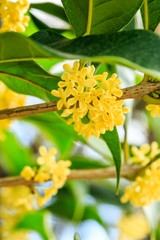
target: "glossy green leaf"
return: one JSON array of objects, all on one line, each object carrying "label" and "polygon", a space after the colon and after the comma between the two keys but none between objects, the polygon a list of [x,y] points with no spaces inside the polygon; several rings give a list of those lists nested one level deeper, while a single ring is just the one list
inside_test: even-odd
[{"label": "glossy green leaf", "polygon": [[[160,22],[160,1],[158,0],[148,0],[148,13],[149,25],[149,29],[153,31],[155,30],[157,26]],[[144,22],[144,6],[142,6],[141,10],[143,22]]]},{"label": "glossy green leaf", "polygon": [[52,100],[58,99],[53,96],[50,93],[52,89],[57,89],[57,84],[60,79],[60,78],[54,75],[52,75],[47,72],[38,64],[33,61],[26,61],[22,62],[17,62],[1,63],[0,66],[0,79],[12,90],[23,94],[35,96],[48,101],[49,99]]},{"label": "glossy green leaf", "polygon": [[121,146],[118,134],[116,127],[115,126],[113,131],[106,131],[106,133],[102,135],[102,137],[108,146],[112,154],[116,168],[117,176],[117,189],[116,194],[118,194],[119,188],[120,177],[121,163]]},{"label": "glossy green leaf", "polygon": [[5,131],[4,134],[5,134],[5,138],[4,141],[0,141],[0,153],[1,157],[0,158],[4,160],[0,162],[5,171],[11,175],[19,175],[24,166],[28,165],[32,165],[34,161],[33,160],[32,155],[29,149],[21,145],[21,144],[19,141],[12,133]]},{"label": "glossy green leaf", "polygon": [[67,18],[63,8],[62,7],[57,5],[53,3],[48,2],[44,2],[42,3],[31,3],[30,7],[30,11],[32,9],[37,9],[49,14],[57,17],[67,22],[68,22],[68,18]]},{"label": "glossy green leaf", "polygon": [[[106,0],[108,1],[100,0],[62,0],[66,13],[77,36],[83,36],[86,32],[91,35],[96,34],[110,34],[115,32],[121,29],[130,22],[133,17],[142,4],[143,0],[129,0],[131,1],[123,0]],[[89,32],[86,30],[90,28]]]},{"label": "glossy green leaf", "polygon": [[82,136],[78,136],[71,125],[67,125],[66,123],[57,113],[53,112],[54,113],[47,113],[39,115],[31,116],[25,118],[23,119],[31,122],[37,126],[39,126],[42,131],[56,144],[59,150],[63,155],[68,153],[68,152],[71,148],[73,145],[73,141],[75,140],[79,140],[85,142],[85,141]]},{"label": "glossy green leaf", "polygon": [[43,239],[43,240],[54,239],[52,238],[51,237],[51,225],[49,221],[47,221],[47,214],[49,214],[45,211],[35,211],[37,212],[32,212],[25,215],[17,225],[16,228],[19,229],[24,229],[31,230],[35,231],[39,233]]},{"label": "glossy green leaf", "polygon": [[[109,36],[101,35],[103,36],[89,36],[71,40],[66,39],[60,35],[51,30],[44,30],[32,35],[32,40],[25,37],[17,33],[5,33],[0,35],[0,45],[2,46],[0,49],[0,61],[8,61],[25,60],[41,58],[47,59],[51,58],[74,59],[91,59],[92,61],[99,62],[115,63],[130,67],[141,71],[147,74],[160,78],[160,36],[151,32],[142,30],[122,31],[124,32],[115,33]],[[10,44],[11,38],[12,40],[12,44]]]}]

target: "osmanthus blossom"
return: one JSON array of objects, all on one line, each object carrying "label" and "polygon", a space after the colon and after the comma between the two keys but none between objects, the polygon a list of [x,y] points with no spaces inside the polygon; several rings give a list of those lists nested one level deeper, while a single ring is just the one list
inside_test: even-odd
[{"label": "osmanthus blossom", "polygon": [[25,14],[28,10],[30,5],[28,1],[26,0],[18,0],[15,2],[7,0],[0,0],[0,18],[1,22],[0,33],[11,31],[18,32],[23,32],[25,31],[25,27],[28,26],[28,23],[30,19],[30,17],[25,15]]},{"label": "osmanthus blossom", "polygon": [[133,205],[138,207],[143,206],[147,206],[151,205],[154,201],[159,201],[160,199],[160,158],[150,163],[151,160],[158,154],[160,154],[160,150],[157,142],[154,142],[150,145],[146,144],[141,146],[139,149],[135,147],[132,147],[132,152],[133,156],[131,159],[131,163],[136,164],[134,163],[144,166],[148,163],[148,167],[147,167],[141,172],[139,174],[135,179],[132,185],[127,187],[126,188],[124,194],[121,198],[121,202],[125,203],[129,200]]},{"label": "osmanthus blossom", "polygon": [[[52,196],[57,194],[59,188],[63,187],[67,179],[67,177],[70,173],[70,168],[71,162],[67,160],[66,161],[62,160],[56,161],[57,150],[54,147],[47,151],[47,150],[43,145],[39,149],[40,157],[37,158],[37,163],[38,165],[33,167],[33,168],[29,166],[25,166],[21,172],[21,176],[22,176],[28,181],[33,180],[39,183],[43,183],[46,181],[52,181],[53,185],[49,188],[44,188],[44,194],[40,196],[38,189],[35,185],[31,186],[24,186],[26,185],[11,187],[7,187],[1,188],[0,193],[1,197],[0,212],[0,217],[2,222],[1,225],[1,234],[4,239],[9,240],[18,240],[22,239],[24,240],[28,240],[28,231],[26,230],[20,231],[22,230],[12,230],[22,217],[29,211],[37,209],[36,202],[39,207],[43,207],[51,198]],[[12,234],[13,238],[10,237],[10,234]]]},{"label": "osmanthus blossom", "polygon": [[122,96],[122,91],[119,87],[121,81],[115,73],[108,79],[106,79],[109,73],[105,72],[101,75],[94,75],[95,68],[92,64],[92,66],[84,67],[80,69],[80,65],[77,60],[73,65],[73,70],[69,64],[64,64],[63,68],[65,71],[61,78],[63,80],[58,83],[58,90],[51,90],[53,95],[60,98],[57,104],[58,111],[65,107],[65,109],[61,115],[63,117],[68,117],[67,124],[73,124],[75,129],[79,135],[84,135],[88,139],[93,135],[97,137],[104,133],[108,130],[112,131],[114,128],[114,126],[119,126],[123,124],[125,119],[124,114],[130,110],[126,107],[122,107],[125,101],[116,99]]},{"label": "osmanthus blossom", "polygon": [[157,115],[157,113],[159,118],[160,116],[160,105],[159,105],[150,104],[146,106],[146,109],[149,111],[151,111],[151,115],[154,119]]},{"label": "osmanthus blossom", "polygon": [[25,166],[21,173],[21,177],[22,176],[28,181],[32,179],[38,183],[42,183],[46,181],[51,181],[53,182],[53,186],[48,189],[47,188],[44,192],[44,196],[40,196],[36,190],[35,191],[35,195],[37,203],[40,207],[45,205],[46,202],[50,200],[52,196],[57,194],[59,188],[62,188],[65,183],[67,179],[67,177],[70,173],[69,166],[70,168],[71,162],[69,161],[64,161],[62,160],[56,161],[56,157],[57,151],[55,148],[51,148],[48,152],[47,149],[43,146],[42,145],[39,149],[40,157],[37,158],[37,164],[40,166],[36,169],[29,166]]},{"label": "osmanthus blossom", "polygon": [[118,222],[119,238],[119,240],[134,240],[147,239],[150,233],[150,229],[148,221],[142,213],[131,213],[133,214],[123,215]]},{"label": "osmanthus blossom", "polygon": [[[17,107],[24,106],[24,105],[26,101],[26,96],[18,93],[14,92],[7,87],[4,83],[0,81],[0,110],[7,108],[12,108]],[[3,130],[8,129],[10,125],[13,120],[7,119],[3,120],[1,120],[0,125],[0,140],[1,140],[5,139],[5,135],[3,134]]]}]

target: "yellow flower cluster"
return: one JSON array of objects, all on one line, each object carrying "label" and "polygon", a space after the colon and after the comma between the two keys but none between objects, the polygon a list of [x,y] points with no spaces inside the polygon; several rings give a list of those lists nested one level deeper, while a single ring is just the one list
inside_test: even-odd
[{"label": "yellow flower cluster", "polygon": [[149,104],[151,105],[147,105],[146,108],[148,111],[151,111],[151,115],[154,119],[157,115],[158,112],[158,117],[160,117],[160,105],[159,105]]},{"label": "yellow flower cluster", "polygon": [[130,215],[126,215],[122,216],[122,217],[118,223],[119,232],[120,232],[119,236],[119,240],[136,240],[147,239],[148,236],[150,232],[150,228],[148,223],[144,215],[140,214],[132,214]]},{"label": "yellow flower cluster", "polygon": [[[16,239],[30,240],[27,236],[28,232],[27,230],[14,230],[14,227],[25,214],[27,209],[26,210],[26,205],[28,208],[28,204],[27,202],[29,199],[27,193],[28,195],[28,187],[22,186],[18,186],[20,187],[15,187],[11,188],[11,187],[2,188],[0,191],[1,200],[0,209],[0,214],[1,228],[0,235],[2,239],[9,240],[18,240]],[[21,203],[17,208],[17,199],[23,199],[23,203],[24,203],[25,200],[25,204]]]},{"label": "yellow flower cluster", "polygon": [[[160,200],[160,158],[159,158],[142,171],[139,176],[136,177],[135,181],[132,185],[127,187],[124,194],[120,200],[124,203],[130,200],[131,203],[136,206],[144,206],[151,205],[153,201],[153,200],[158,201]],[[148,144],[144,145],[139,149],[135,147],[132,148],[133,158],[133,163],[140,163],[142,166],[148,164],[156,155],[160,153],[160,149],[158,148],[158,144],[155,142],[153,142],[150,147]]]},{"label": "yellow flower cluster", "polygon": [[18,0],[15,2],[7,0],[1,0],[0,3],[0,19],[2,22],[2,26],[0,29],[0,33],[10,31],[20,32],[24,32],[25,30],[25,26],[29,25],[28,24],[29,18],[30,20],[29,16],[25,16],[24,14],[28,11],[30,3],[26,0]]},{"label": "yellow flower cluster", "polygon": [[130,110],[127,107],[121,108],[125,101],[116,99],[122,96],[122,91],[119,87],[121,81],[115,73],[107,80],[107,74],[109,73],[105,72],[101,75],[94,75],[95,69],[93,65],[80,69],[80,65],[77,60],[73,65],[73,70],[69,64],[64,64],[63,68],[65,71],[61,78],[63,80],[58,83],[58,90],[52,90],[52,94],[57,97],[62,98],[58,101],[57,106],[58,110],[60,110],[64,107],[66,108],[61,115],[63,117],[67,117],[71,115],[71,117],[67,120],[67,124],[74,123],[74,128],[78,133],[80,135],[84,135],[88,139],[93,135],[97,137],[104,133],[108,130],[112,131],[115,125],[116,126],[122,125],[125,119],[124,113],[126,113]]},{"label": "yellow flower cluster", "polygon": [[[24,95],[18,94],[14,92],[8,88],[7,87],[3,82],[0,82],[0,110],[7,108],[12,108],[22,106],[24,105],[26,100],[26,96]],[[10,125],[11,121],[10,119],[5,119],[7,120],[0,120],[0,137],[1,141],[5,137],[2,131],[4,129],[8,129]]]},{"label": "yellow flower cluster", "polygon": [[53,183],[53,186],[48,189],[47,188],[44,192],[44,196],[39,195],[37,190],[34,190],[35,192],[37,203],[40,207],[45,205],[46,202],[51,199],[52,196],[57,194],[59,188],[62,188],[65,183],[66,179],[67,181],[67,177],[70,173],[69,166],[70,168],[71,162],[67,160],[67,161],[60,160],[56,162],[55,154],[56,156],[57,150],[53,148],[52,148],[47,152],[46,148],[42,145],[39,149],[39,151],[41,156],[37,159],[37,165],[38,163],[39,167],[37,170],[29,166],[25,166],[21,173],[21,177],[22,176],[28,181],[32,179],[37,182],[42,183],[46,181],[50,181],[50,179]]},{"label": "yellow flower cluster", "polygon": [[36,188],[33,186],[27,186],[5,187],[0,190],[1,201],[0,208],[0,214],[1,230],[0,234],[2,235],[2,239],[11,240],[15,240],[14,239],[18,240],[22,239],[24,240],[28,240],[28,231],[13,231],[14,227],[19,221],[26,213],[28,211],[34,210],[36,206],[35,203],[35,199],[40,207],[44,206],[47,201],[53,196],[51,195],[56,195],[59,188],[63,187],[68,175],[70,174],[69,166],[71,165],[71,161],[65,161],[61,160],[56,162],[55,156],[57,152],[56,149],[52,148],[47,152],[46,148],[42,146],[39,150],[41,156],[37,160],[39,167],[33,169],[29,166],[24,167],[21,174],[26,180],[33,180],[37,182],[41,183],[45,181],[53,181],[53,186],[44,190],[44,195],[41,197],[38,191],[38,185]]}]

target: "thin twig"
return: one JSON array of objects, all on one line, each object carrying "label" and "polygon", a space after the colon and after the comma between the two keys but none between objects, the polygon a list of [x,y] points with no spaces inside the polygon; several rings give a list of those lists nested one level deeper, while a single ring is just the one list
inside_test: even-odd
[{"label": "thin twig", "polygon": [[[114,167],[110,167],[106,168],[95,169],[79,170],[71,170],[71,172],[67,180],[89,179],[93,179],[112,178],[116,178],[116,168]],[[32,185],[37,182],[32,181],[34,180],[28,181],[26,181],[23,177],[19,176],[15,177],[10,177],[0,178],[0,188],[5,187],[11,187],[15,186],[24,185],[29,186],[27,185]],[[124,165],[121,170],[121,177],[126,177],[129,175],[131,175],[139,171],[142,167],[138,165],[132,165],[134,166],[128,165]]]},{"label": "thin twig", "polygon": [[[15,108],[5,109],[0,111],[0,120],[4,119],[13,118],[23,117],[33,115],[55,111],[58,111],[57,106],[57,102],[55,101],[53,102],[51,102],[33,105]],[[122,97],[118,98],[118,100],[125,99],[140,99],[144,96],[142,95],[148,94],[155,91],[156,90],[160,89],[160,82],[155,83],[145,82],[141,82],[140,84],[122,89],[123,93]]]}]

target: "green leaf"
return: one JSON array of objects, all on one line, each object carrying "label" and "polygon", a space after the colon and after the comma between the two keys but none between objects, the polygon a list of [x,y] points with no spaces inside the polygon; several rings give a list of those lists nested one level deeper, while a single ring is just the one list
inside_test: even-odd
[{"label": "green leaf", "polygon": [[26,61],[22,62],[17,62],[1,63],[0,66],[0,79],[12,90],[23,94],[35,96],[48,101],[48,99],[53,100],[58,99],[54,97],[50,94],[52,89],[57,89],[57,83],[59,82],[60,78],[54,75],[52,75],[47,72],[42,68],[41,69],[40,65],[32,61]]},{"label": "green leaf", "polygon": [[39,27],[38,29],[34,22],[30,14],[27,14],[30,18],[28,26],[26,28],[24,33],[21,33],[25,35],[25,36],[29,36],[34,33],[38,31],[39,31]]},{"label": "green leaf", "polygon": [[[160,22],[160,1],[158,0],[148,0],[148,11],[149,25],[149,29],[153,31],[154,31]],[[141,10],[143,22],[144,22],[144,6],[142,6]]]},{"label": "green leaf", "polygon": [[[143,0],[132,0],[128,1],[116,0],[106,0],[108,1],[100,0],[62,0],[63,6],[64,4],[65,11],[77,36],[81,36],[85,34],[85,33],[93,35],[94,34],[110,34],[115,32],[121,29],[130,22],[142,4]],[[90,30],[88,33],[88,28]]]},{"label": "green leaf", "polygon": [[31,3],[30,7],[30,11],[32,9],[37,9],[49,14],[57,17],[65,21],[66,22],[68,22],[68,18],[67,18],[63,8],[53,3],[48,2],[44,3],[46,2],[42,3]]},{"label": "green leaf", "polygon": [[49,217],[48,212],[44,211],[35,211],[37,212],[32,212],[25,215],[17,225],[16,228],[19,229],[24,229],[33,230],[39,233],[43,239],[43,240],[54,239],[53,236],[51,239],[51,235],[53,235],[55,234],[53,233],[51,233],[51,227],[49,223],[49,219],[46,219]]},{"label": "green leaf", "polygon": [[4,160],[0,162],[5,171],[11,175],[19,175],[24,166],[28,165],[32,165],[33,163],[32,155],[29,149],[22,146],[21,144],[12,133],[5,131],[5,137],[4,141],[0,141],[0,150],[1,158]]},{"label": "green leaf", "polygon": [[88,158],[87,158],[83,156],[74,156],[76,155],[70,157],[70,159],[71,163],[72,161],[71,169],[93,169],[108,167],[108,165],[103,162],[101,161],[103,160],[93,159],[95,160]]},{"label": "green leaf", "polygon": [[73,141],[75,140],[79,140],[83,142],[85,142],[85,141],[82,136],[78,136],[78,134],[76,133],[71,125],[67,125],[66,123],[57,113],[53,112],[51,113],[47,113],[39,115],[32,116],[26,117],[23,119],[31,122],[40,128],[56,145],[61,153],[61,154],[66,155],[73,145]]},{"label": "green leaf", "polygon": [[113,131],[106,131],[106,132],[102,137],[108,146],[111,152],[115,163],[117,175],[117,186],[116,195],[118,195],[119,187],[120,178],[121,162],[121,146],[118,134],[116,127],[115,126]]},{"label": "green leaf", "polygon": [[[25,60],[41,58],[48,59],[52,58],[73,59],[84,59],[91,60],[97,62],[120,64],[126,66],[136,69],[160,79],[160,36],[151,32],[143,30],[138,30],[126,31],[115,33],[109,36],[104,35],[98,36],[89,36],[71,40],[65,38],[51,30],[44,30],[32,35],[32,40],[25,37],[17,33],[6,33],[0,34],[0,46],[2,46],[0,49],[0,61],[3,62],[21,60],[21,61]],[[9,43],[12,41],[12,44]]]},{"label": "green leaf", "polygon": [[102,220],[100,216],[96,207],[97,206],[90,205],[88,206],[86,206],[84,214],[84,220],[91,219],[93,219],[98,222],[102,225],[104,225]]},{"label": "green leaf", "polygon": [[[71,195],[64,193],[61,192],[57,197],[57,198],[55,201],[48,209],[54,213],[62,217],[64,217],[68,219],[72,219],[73,217],[76,206],[76,202],[74,197]],[[84,209],[83,215],[81,221],[89,219],[93,219],[103,225],[103,222],[98,212],[98,210],[95,205],[86,205]],[[81,209],[79,209],[80,213],[78,214],[81,214]],[[77,219],[76,219],[77,221],[79,220]],[[78,209],[77,210],[78,212]]]}]

